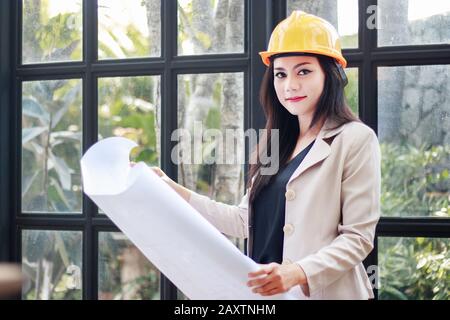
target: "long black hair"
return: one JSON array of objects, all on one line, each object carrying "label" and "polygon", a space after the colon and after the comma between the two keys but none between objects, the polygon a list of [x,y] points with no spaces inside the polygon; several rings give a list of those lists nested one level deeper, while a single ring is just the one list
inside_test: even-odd
[{"label": "long black hair", "polygon": [[[259,98],[266,118],[265,133],[260,140],[251,156],[250,168],[246,187],[250,188],[249,201],[250,211],[253,202],[259,193],[270,181],[274,175],[260,175],[261,168],[271,164],[262,164],[260,160],[262,154],[272,157],[271,150],[271,129],[279,129],[279,168],[281,168],[287,163],[295,148],[300,132],[298,117],[289,113],[282,105],[278,99],[274,88],[273,59],[271,59],[270,65],[266,70],[261,85]],[[320,64],[325,74],[325,79],[324,88],[313,116],[310,126],[310,129],[322,119],[331,119],[337,124],[336,128],[346,123],[353,121],[359,121],[358,117],[353,114],[346,101],[344,94],[344,88],[347,81],[340,66],[336,63],[334,59],[326,56],[320,55],[307,54],[318,58]],[[255,179],[252,184],[253,177]]]}]

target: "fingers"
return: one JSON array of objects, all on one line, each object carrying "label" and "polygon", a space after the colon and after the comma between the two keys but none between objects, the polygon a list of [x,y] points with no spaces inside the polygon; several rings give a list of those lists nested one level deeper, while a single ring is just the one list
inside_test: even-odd
[{"label": "fingers", "polygon": [[265,295],[274,290],[278,290],[279,287],[276,282],[270,281],[264,285],[257,288],[254,288],[252,291],[255,293],[260,293],[261,295]]},{"label": "fingers", "polygon": [[262,279],[254,280],[248,282],[253,284],[256,287],[252,289],[252,292],[261,294],[263,296],[268,296],[281,293],[287,291],[286,287],[284,286],[281,278],[280,275],[276,274],[271,274]]},{"label": "fingers", "polygon": [[263,293],[260,294],[263,296],[269,296],[281,293],[281,292],[278,288],[274,288],[276,289],[273,289]]},{"label": "fingers", "polygon": [[250,280],[246,283],[250,287],[255,287],[251,290],[255,293],[258,293],[264,296],[268,296],[281,293],[286,291],[284,283],[283,278],[279,271],[280,265],[276,263],[269,263],[271,264],[263,265],[261,269],[255,272],[249,273],[249,277],[261,276],[259,278]]},{"label": "fingers", "polygon": [[[164,177],[166,176],[164,172],[158,167],[157,166],[153,166],[149,168],[153,170],[153,172],[154,172],[160,177]],[[130,167],[134,167],[136,164],[136,163],[131,161],[130,164],[129,162]]]},{"label": "fingers", "polygon": [[261,278],[248,281],[247,284],[250,287],[258,287],[258,288],[267,284],[271,281],[271,277],[270,276],[266,276],[266,277]]},{"label": "fingers", "polygon": [[251,277],[256,277],[262,275],[271,273],[273,270],[277,265],[276,263],[271,263],[267,265],[263,265],[263,267],[259,270],[255,272],[252,272],[248,273],[248,276]]},{"label": "fingers", "polygon": [[159,167],[153,166],[155,167],[149,167],[160,177],[166,176],[165,175],[165,174]]},{"label": "fingers", "polygon": [[271,281],[272,276],[271,278],[270,274],[275,270],[275,268],[279,265],[275,263],[271,263],[267,265],[263,265],[263,267],[259,270],[255,272],[252,272],[248,274],[250,278],[257,277],[263,275],[268,275],[265,277],[260,277],[256,279],[250,279],[247,283],[248,286],[262,286]]}]

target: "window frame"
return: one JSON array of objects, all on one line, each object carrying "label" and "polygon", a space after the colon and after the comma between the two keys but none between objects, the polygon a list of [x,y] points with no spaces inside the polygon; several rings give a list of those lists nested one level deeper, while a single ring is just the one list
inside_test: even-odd
[{"label": "window frame", "polygon": [[[360,24],[360,43],[362,43],[363,57],[363,78],[360,86],[363,96],[363,114],[361,118],[366,123],[378,134],[378,86],[377,75],[379,67],[418,65],[450,64],[450,45],[446,44],[426,45],[378,46],[378,36],[377,29],[369,30],[365,27],[365,24]],[[375,238],[375,247],[365,262],[366,267],[370,265],[378,265],[378,238],[383,237],[416,237],[439,238],[450,238],[450,218],[394,217],[386,217],[382,216],[377,226]],[[365,4],[360,10],[360,21],[367,21],[368,16],[364,9],[372,5],[378,5],[378,0],[364,0],[359,2]],[[378,299],[378,289],[374,289],[376,299]]]},{"label": "window frame", "polygon": [[14,240],[13,233],[11,230],[10,199],[10,182],[11,178],[9,174],[10,170],[11,157],[9,152],[10,140],[10,106],[12,102],[13,90],[12,85],[13,73],[13,69],[11,61],[14,54],[12,42],[12,25],[13,21],[11,13],[12,11],[12,1],[2,1],[0,4],[0,107],[2,112],[0,114],[0,261],[4,261],[8,262],[13,260],[11,247]]}]

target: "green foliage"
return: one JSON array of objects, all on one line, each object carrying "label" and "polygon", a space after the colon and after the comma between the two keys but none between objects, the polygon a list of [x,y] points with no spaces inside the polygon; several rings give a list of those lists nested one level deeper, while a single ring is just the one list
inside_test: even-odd
[{"label": "green foliage", "polygon": [[448,239],[416,238],[382,238],[379,242],[379,263],[381,267],[380,273],[381,285],[379,293],[379,299],[422,300],[426,299],[441,300],[450,300],[450,244]]},{"label": "green foliage", "polygon": [[160,289],[159,291],[160,278],[158,274],[154,272],[149,272],[145,275],[137,278],[130,282],[126,285],[125,290],[128,288],[136,288],[137,290],[135,294],[135,299],[144,300],[156,300],[160,299]]},{"label": "green foliage", "polygon": [[22,294],[25,299],[41,299],[46,298],[54,300],[59,299],[69,300],[76,299],[81,299],[82,292],[81,287],[81,268],[82,262],[81,232],[63,231],[44,231],[26,230],[22,232],[23,242],[22,249],[23,263],[22,267],[25,276],[29,279],[29,283],[25,286]]},{"label": "green foliage", "polygon": [[382,191],[381,200],[382,212],[384,216],[421,216],[450,217],[450,204],[449,189],[450,181],[448,171],[448,162],[450,158],[450,146],[434,146],[428,149],[425,145],[417,148],[407,144],[403,145],[385,143],[381,143],[382,163]]},{"label": "green foliage", "polygon": [[39,26],[35,33],[45,60],[60,60],[65,58],[66,56],[71,58],[80,58],[79,55],[74,57],[69,56],[74,52],[80,42],[80,34],[81,36],[80,27],[80,15],[75,13],[66,13],[64,14],[59,14],[51,18],[45,23]]},{"label": "green foliage", "polygon": [[195,36],[195,38],[203,45],[201,46],[207,50],[211,47],[212,43],[212,38],[211,40],[210,35],[204,32],[198,31]]},{"label": "green foliage", "polygon": [[82,24],[81,7],[75,12],[70,12],[60,13],[54,16],[50,16],[51,2],[47,0],[38,1],[26,0],[23,3],[23,30],[22,34],[23,46],[23,58],[24,62],[42,62],[53,61],[82,60],[81,39],[81,28]]},{"label": "green foliage", "polygon": [[115,299],[124,299],[124,296],[132,296],[132,299],[159,299],[159,274],[153,266],[147,260],[144,266],[140,265],[139,269],[145,268],[145,274],[137,277],[125,284],[121,278],[121,271],[123,262],[123,251],[133,245],[127,240],[123,239],[114,239],[113,234],[118,235],[121,233],[115,233],[105,232],[100,234],[99,275],[99,294],[100,298]]},{"label": "green foliage", "polygon": [[342,36],[341,38],[341,42],[342,48],[357,48],[358,46],[358,34],[353,34],[355,35],[350,35]]},{"label": "green foliage", "polygon": [[[52,81],[36,81],[24,83],[22,107],[23,120],[22,127],[22,195],[23,211],[68,212],[81,211],[81,177],[79,173],[79,162],[81,154],[81,80],[54,80]],[[81,59],[80,41],[81,17],[80,13],[65,13],[48,18],[48,1],[37,2],[25,1],[24,5],[31,14],[24,15],[24,27],[23,40],[27,45],[28,52],[25,59],[35,62]],[[42,270],[35,267],[50,263],[54,270],[51,281],[53,287],[49,293],[50,299],[81,299],[82,289],[72,287],[73,277],[65,272],[71,260],[81,261],[80,239],[74,241],[57,241],[57,235],[39,232],[30,233],[28,237],[23,239],[23,265],[28,271],[32,280],[30,289],[23,293],[25,299],[42,299],[41,289],[35,290],[39,277],[43,277]],[[134,130],[139,142],[143,147],[136,156],[136,161],[144,161],[150,164],[157,164],[159,159],[156,148],[155,116],[154,111],[143,110],[134,104],[135,100],[144,104],[154,104],[152,92],[154,85],[152,77],[128,77],[116,88],[108,88],[107,95],[112,98],[110,102],[111,113],[108,118],[115,129]],[[135,47],[126,49],[120,42],[121,49],[127,56],[140,55],[148,55],[147,39],[141,35],[135,27],[129,26],[125,31]],[[138,295],[142,298],[154,297],[159,291],[159,277],[150,271],[147,278],[138,279],[128,286],[139,285]],[[116,52],[100,41],[99,47],[108,53]],[[119,291],[121,281],[112,283]],[[117,57],[111,53],[110,57]]]},{"label": "green foliage", "polygon": [[[133,161],[143,161],[150,165],[159,165],[159,157],[157,147],[155,121],[154,98],[151,94],[158,78],[154,77],[142,76],[144,77],[134,77],[104,78],[99,81],[99,133],[102,138],[113,136],[123,136],[137,142],[140,146],[133,151],[131,157]],[[101,110],[105,108],[106,111]]]},{"label": "green foliage", "polygon": [[136,113],[128,115],[117,122],[117,126],[122,127],[129,128],[133,128],[137,130],[135,132],[139,133],[139,137],[136,136],[134,140],[136,140],[139,142],[139,146],[132,156],[135,161],[141,161],[145,162],[149,165],[158,165],[159,158],[158,153],[156,149],[156,136],[154,124],[154,113],[153,112],[146,114],[140,114]]},{"label": "green foliage", "polygon": [[81,210],[81,184],[79,170],[79,160],[81,153],[81,135],[80,131],[81,119],[81,80],[55,80],[51,81],[29,82],[24,84],[22,108],[23,112],[22,128],[22,143],[23,147],[22,156],[22,187],[23,207],[24,211],[76,212]]},{"label": "green foliage", "polygon": [[[409,217],[413,216],[450,217],[450,208],[448,162],[450,158],[450,146],[422,146],[417,148],[408,144],[401,145],[386,143],[381,143],[382,160],[382,189],[381,200],[382,212],[384,216],[396,216]],[[450,300],[450,245],[448,239],[418,238],[380,238],[379,243],[379,264],[381,268],[381,285],[379,293],[381,299],[435,299]]]},{"label": "green foliage", "polygon": [[348,104],[355,115],[358,115],[359,113],[358,107],[359,103],[358,96],[358,69],[354,69],[350,68],[345,71],[347,75],[348,80],[348,84],[345,88],[345,96],[348,103]]},{"label": "green foliage", "polygon": [[220,112],[220,108],[216,107],[213,107],[209,110],[205,123],[207,129],[220,129],[221,116]]}]

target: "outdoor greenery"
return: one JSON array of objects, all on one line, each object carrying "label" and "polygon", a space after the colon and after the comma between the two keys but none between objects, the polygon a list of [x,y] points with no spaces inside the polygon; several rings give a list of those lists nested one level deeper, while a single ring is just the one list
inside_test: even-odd
[{"label": "outdoor greenery", "polygon": [[79,165],[79,161],[81,154],[81,102],[82,96],[80,80],[53,80],[49,81],[32,81],[23,83],[22,114],[22,160],[22,210],[26,212],[81,212],[81,181]]},{"label": "outdoor greenery", "polygon": [[[99,299],[112,299],[116,300],[127,299],[159,299],[160,290],[159,289],[160,281],[159,272],[134,246],[122,233],[116,232],[101,232],[99,235],[99,291],[98,293]],[[126,279],[123,273],[129,273]]]},{"label": "outdoor greenery", "polygon": [[138,77],[126,77],[104,78],[99,79],[98,98],[99,96],[99,139],[114,136],[122,136],[134,141],[140,146],[133,150],[132,161],[143,161],[150,165],[159,165],[159,151],[156,144],[157,134],[155,126],[155,104],[160,104],[151,93],[153,92],[153,87],[158,81],[157,77],[145,76]]},{"label": "outdoor greenery", "polygon": [[379,249],[380,282],[379,299],[422,300],[450,300],[450,243],[449,239],[430,238],[421,238],[380,238],[378,243]]},{"label": "outdoor greenery", "polygon": [[24,230],[22,234],[22,272],[27,280],[24,284],[22,291],[22,295],[23,299],[81,299],[82,295],[82,232],[64,231]]},{"label": "outdoor greenery", "polygon": [[[421,216],[438,218],[443,217],[450,217],[450,196],[449,191],[450,181],[448,165],[450,158],[450,146],[414,147],[409,144],[402,145],[381,143],[382,157],[382,192],[381,196],[382,214],[389,217],[397,216],[406,217]],[[379,238],[378,255],[378,261],[380,269],[380,299],[431,299],[450,300],[450,243],[449,239],[429,238]]]},{"label": "outdoor greenery", "polygon": [[415,216],[436,217],[450,217],[450,178],[448,165],[450,160],[450,146],[430,146],[423,145],[418,148],[406,143],[402,145],[390,143],[381,143],[382,163],[382,195],[381,199],[382,211],[383,216],[394,216],[411,217]]}]

